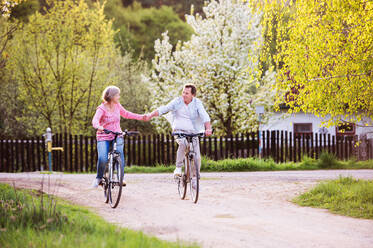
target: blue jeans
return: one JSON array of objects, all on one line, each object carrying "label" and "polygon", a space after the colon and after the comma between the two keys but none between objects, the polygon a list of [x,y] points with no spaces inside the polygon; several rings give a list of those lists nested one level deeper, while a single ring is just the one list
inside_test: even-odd
[{"label": "blue jeans", "polygon": [[[102,179],[104,173],[105,167],[108,161],[108,154],[114,142],[113,141],[115,140],[111,140],[106,141],[98,141],[97,144],[98,157],[97,166],[97,174],[96,178],[98,179]],[[117,140],[117,150],[120,154],[121,160],[121,170],[123,176],[124,171],[125,163],[123,151],[124,141],[122,137],[118,137]]]}]

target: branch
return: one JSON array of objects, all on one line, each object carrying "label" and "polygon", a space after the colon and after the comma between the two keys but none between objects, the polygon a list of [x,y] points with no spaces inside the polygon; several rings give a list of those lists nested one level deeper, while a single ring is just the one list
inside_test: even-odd
[{"label": "branch", "polygon": [[315,81],[326,80],[334,78],[352,77],[366,75],[370,75],[372,72],[373,71],[369,71],[366,73],[355,74],[347,75],[334,76],[323,78],[312,78],[306,81]]},{"label": "branch", "polygon": [[[354,123],[356,126],[361,127],[373,127],[373,125],[362,125],[355,123]],[[343,122],[344,123],[350,124],[352,122],[350,122],[340,119],[339,121]]]}]

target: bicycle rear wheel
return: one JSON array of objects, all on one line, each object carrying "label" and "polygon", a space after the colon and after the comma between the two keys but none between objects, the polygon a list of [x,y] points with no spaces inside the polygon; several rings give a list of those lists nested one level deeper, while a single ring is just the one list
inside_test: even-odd
[{"label": "bicycle rear wheel", "polygon": [[178,176],[177,177],[178,191],[179,195],[182,200],[185,199],[187,190],[187,167],[186,160],[184,160],[184,171],[181,176],[182,177]]},{"label": "bicycle rear wheel", "polygon": [[109,183],[108,187],[109,195],[109,203],[112,208],[116,208],[118,205],[121,197],[123,184],[123,176],[121,170],[121,163],[119,155],[118,157],[114,158],[112,164],[110,171]]},{"label": "bicycle rear wheel", "polygon": [[191,170],[189,174],[190,178],[190,189],[192,201],[195,203],[197,203],[199,195],[199,173],[198,166],[195,162],[195,159],[191,159],[189,160],[190,166],[190,170]]}]

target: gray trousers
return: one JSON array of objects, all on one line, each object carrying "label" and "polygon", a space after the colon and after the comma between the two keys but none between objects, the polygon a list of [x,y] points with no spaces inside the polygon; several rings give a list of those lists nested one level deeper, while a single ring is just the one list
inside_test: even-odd
[{"label": "gray trousers", "polygon": [[[176,159],[176,167],[182,167],[184,163],[185,153],[186,147],[187,149],[188,141],[187,142],[186,138],[177,138],[176,141],[178,143],[178,147]],[[200,152],[199,141],[198,137],[194,137],[193,140],[193,148],[191,147],[190,149],[194,149],[196,165],[198,166],[199,173],[200,172],[201,164],[201,157]]]}]

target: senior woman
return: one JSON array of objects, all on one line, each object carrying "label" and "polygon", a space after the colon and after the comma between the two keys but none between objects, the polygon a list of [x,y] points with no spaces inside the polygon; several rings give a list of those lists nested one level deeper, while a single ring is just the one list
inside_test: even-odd
[{"label": "senior woman", "polygon": [[[106,164],[108,161],[108,154],[111,146],[112,146],[114,138],[114,134],[107,134],[102,131],[106,129],[116,132],[122,132],[120,125],[120,118],[121,116],[127,119],[145,120],[145,115],[136,114],[126,110],[119,102],[120,96],[120,89],[115,86],[109,86],[103,91],[102,98],[103,102],[97,107],[96,112],[93,118],[92,123],[93,127],[97,130],[96,136],[97,140],[97,149],[98,153],[97,170],[97,175],[95,179],[92,184],[92,188],[97,188],[101,181],[102,180]],[[121,159],[121,163],[122,171],[124,171],[125,162],[124,158],[123,149],[124,142],[123,137],[117,137],[117,149],[120,153]],[[126,183],[123,179],[123,187]]]}]

